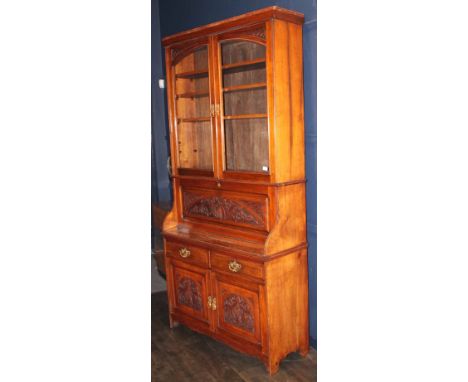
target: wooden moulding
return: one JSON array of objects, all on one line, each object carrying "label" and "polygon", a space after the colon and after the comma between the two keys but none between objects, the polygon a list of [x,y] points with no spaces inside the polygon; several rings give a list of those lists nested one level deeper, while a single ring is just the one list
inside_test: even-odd
[{"label": "wooden moulding", "polygon": [[304,20],[304,15],[300,13],[289,10],[276,6],[266,8],[248,13],[243,15],[234,17],[213,23],[169,36],[162,39],[163,45],[166,46],[179,42],[204,36],[208,34],[214,34],[226,31],[226,30],[240,25],[244,26],[248,24],[258,23],[264,21],[274,18],[298,24],[303,24]]}]

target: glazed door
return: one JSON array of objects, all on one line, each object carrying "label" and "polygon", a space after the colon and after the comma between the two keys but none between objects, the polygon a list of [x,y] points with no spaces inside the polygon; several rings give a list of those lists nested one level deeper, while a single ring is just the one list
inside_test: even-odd
[{"label": "glazed door", "polygon": [[209,319],[208,308],[207,304],[208,300],[209,270],[170,259],[168,263],[169,265],[168,273],[170,272],[168,280],[172,284],[167,286],[172,292],[170,295],[172,300],[172,304],[175,313],[183,314],[195,319],[208,323]]},{"label": "glazed door", "polygon": [[261,344],[260,301],[259,285],[244,281],[233,276],[226,276],[212,271],[212,278],[213,294],[216,299],[215,321],[214,325],[216,331],[222,331],[240,339],[249,341],[257,344]]},{"label": "glazed door", "polygon": [[220,161],[223,168],[223,178],[249,178],[249,174],[255,174],[255,177],[270,175],[267,87],[267,51],[264,30],[256,29],[252,31],[237,32],[220,36],[217,43],[218,75],[218,85],[220,108],[220,130],[222,151]]},{"label": "glazed door", "polygon": [[211,70],[210,58],[211,50],[207,39],[196,43],[192,43],[188,46],[173,47],[170,51],[172,76],[172,93],[174,114],[173,119],[175,138],[174,152],[175,158],[176,173],[183,175],[194,175],[213,176],[214,170],[214,141],[215,137],[214,130],[214,103],[211,88]]}]

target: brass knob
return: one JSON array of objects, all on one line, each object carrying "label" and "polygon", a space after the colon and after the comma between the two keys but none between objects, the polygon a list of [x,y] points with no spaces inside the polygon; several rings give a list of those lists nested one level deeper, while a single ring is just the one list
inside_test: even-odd
[{"label": "brass knob", "polygon": [[217,187],[220,188],[221,187],[221,183],[219,182],[217,182]]},{"label": "brass knob", "polygon": [[185,258],[189,257],[191,253],[188,249],[184,247],[184,248],[179,249],[179,253],[181,257]]},{"label": "brass knob", "polygon": [[230,262],[229,262],[228,266],[229,270],[235,273],[236,273],[240,271],[242,267],[242,265],[235,260],[234,260]]},{"label": "brass knob", "polygon": [[208,296],[208,303],[207,301],[208,308],[210,308],[211,310],[212,306],[212,297],[210,296]]}]

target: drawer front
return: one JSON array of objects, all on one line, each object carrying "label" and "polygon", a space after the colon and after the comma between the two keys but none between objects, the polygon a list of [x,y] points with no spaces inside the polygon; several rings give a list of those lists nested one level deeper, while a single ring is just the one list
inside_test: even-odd
[{"label": "drawer front", "polygon": [[211,265],[212,269],[232,274],[236,274],[248,276],[259,279],[264,279],[264,268],[263,264],[251,261],[238,258],[224,254],[213,252],[211,254]]},{"label": "drawer front", "polygon": [[267,195],[250,194],[220,190],[216,190],[189,188],[183,188],[182,192],[183,208],[183,212],[184,218],[192,218],[220,222],[227,224],[247,227],[265,231],[269,231],[268,212],[268,199]]},{"label": "drawer front", "polygon": [[208,267],[208,250],[202,248],[175,242],[167,241],[166,244],[166,254],[171,257],[175,259]]}]

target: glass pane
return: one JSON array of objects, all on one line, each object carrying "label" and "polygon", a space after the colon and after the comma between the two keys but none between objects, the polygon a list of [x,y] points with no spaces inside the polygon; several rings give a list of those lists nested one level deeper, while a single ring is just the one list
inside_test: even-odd
[{"label": "glass pane", "polygon": [[176,103],[177,114],[178,118],[186,119],[187,118],[209,118],[210,114],[209,97],[207,96],[177,96],[176,98],[177,102]]},{"label": "glass pane", "polygon": [[223,94],[223,111],[225,142],[226,170],[235,171],[245,171],[269,173],[268,152],[267,94],[266,77],[265,46],[259,43],[244,41],[229,41],[221,43]]},{"label": "glass pane", "polygon": [[212,144],[211,125],[209,121],[207,122],[178,122],[178,132],[179,168],[190,168],[208,170],[212,170]]},{"label": "glass pane", "polygon": [[179,164],[179,168],[188,168],[208,170],[213,170],[212,155],[212,138],[210,116],[209,85],[208,74],[208,50],[206,45],[198,48],[187,55],[175,64],[175,82],[177,123]]},{"label": "glass pane", "polygon": [[208,71],[208,50],[206,44],[197,48],[180,60],[176,65],[175,70],[176,74],[178,74],[193,71]]},{"label": "glass pane", "polygon": [[226,165],[227,170],[238,171],[269,172],[268,151],[268,134],[267,119],[263,118],[246,118],[248,119],[224,120],[225,132],[225,143]]},{"label": "glass pane", "polygon": [[227,41],[222,43],[222,65],[237,63],[244,61],[249,61],[257,59],[265,59],[266,53],[266,49],[264,45],[252,42],[237,40],[232,41]]},{"label": "glass pane", "polygon": [[263,62],[246,65],[231,67],[230,66],[223,68],[223,87],[229,87],[233,86],[250,84],[259,83],[266,83],[266,77],[265,62]]},{"label": "glass pane", "polygon": [[247,90],[243,90],[228,92],[224,92],[224,115],[227,116],[237,115],[254,114],[267,114],[266,91],[266,87],[258,88]]}]

